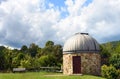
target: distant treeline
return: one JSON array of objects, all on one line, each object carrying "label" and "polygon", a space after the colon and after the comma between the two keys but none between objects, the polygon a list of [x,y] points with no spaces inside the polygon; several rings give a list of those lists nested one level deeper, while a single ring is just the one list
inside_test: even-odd
[{"label": "distant treeline", "polygon": [[60,67],[62,63],[62,46],[60,45],[55,45],[53,41],[47,41],[45,45],[46,46],[42,48],[37,45],[34,43],[30,44],[30,46],[28,47],[25,45],[24,45],[19,49],[21,50],[16,49],[12,49],[14,50],[4,47],[5,46],[0,46],[0,71],[3,71],[1,72],[6,71],[4,72],[8,71],[12,71],[13,67],[14,68],[22,67],[25,68],[29,70],[30,69],[36,69],[40,67],[56,67],[54,66]]}]

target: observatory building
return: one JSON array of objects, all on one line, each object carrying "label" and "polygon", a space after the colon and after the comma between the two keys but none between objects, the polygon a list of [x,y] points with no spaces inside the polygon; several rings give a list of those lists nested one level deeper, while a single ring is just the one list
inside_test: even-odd
[{"label": "observatory building", "polygon": [[70,37],[65,43],[63,49],[63,74],[69,75],[76,74],[85,74],[100,75],[101,62],[101,58],[99,52],[100,50],[98,42],[92,37],[87,33],[76,33],[76,34]]}]

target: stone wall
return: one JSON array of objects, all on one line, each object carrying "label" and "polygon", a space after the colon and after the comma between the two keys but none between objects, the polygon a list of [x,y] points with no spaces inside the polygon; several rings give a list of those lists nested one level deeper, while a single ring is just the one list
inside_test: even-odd
[{"label": "stone wall", "polygon": [[72,65],[72,57],[71,56],[73,55],[69,54],[65,54],[67,55],[63,55],[63,74],[69,75],[73,73],[72,68],[73,70]]},{"label": "stone wall", "polygon": [[73,56],[81,56],[81,74],[89,74],[96,75],[100,75],[101,62],[101,58],[99,54],[97,53],[79,53],[75,54],[64,54],[63,57],[63,74],[69,75],[73,74],[73,70],[72,59]]}]

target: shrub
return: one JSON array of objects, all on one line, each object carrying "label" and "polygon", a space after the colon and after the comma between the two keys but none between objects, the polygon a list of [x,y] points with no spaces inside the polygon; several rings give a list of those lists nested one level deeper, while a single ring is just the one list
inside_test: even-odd
[{"label": "shrub", "polygon": [[110,65],[111,66],[103,65],[101,69],[101,75],[106,78],[109,79],[119,79],[119,75],[120,73],[114,66]]},{"label": "shrub", "polygon": [[118,71],[118,75],[119,74],[117,79],[120,79],[120,68]]},{"label": "shrub", "polygon": [[115,68],[120,69],[120,54],[113,54],[110,58],[109,63],[110,61],[110,65],[111,63]]}]

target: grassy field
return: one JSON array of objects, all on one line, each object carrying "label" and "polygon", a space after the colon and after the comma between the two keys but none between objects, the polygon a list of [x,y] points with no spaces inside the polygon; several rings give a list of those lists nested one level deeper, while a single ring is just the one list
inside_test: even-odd
[{"label": "grassy field", "polygon": [[55,73],[41,72],[28,72],[26,73],[0,73],[0,79],[105,79],[105,78],[94,76],[89,75],[75,76],[67,76],[63,75],[60,73]]}]

